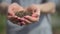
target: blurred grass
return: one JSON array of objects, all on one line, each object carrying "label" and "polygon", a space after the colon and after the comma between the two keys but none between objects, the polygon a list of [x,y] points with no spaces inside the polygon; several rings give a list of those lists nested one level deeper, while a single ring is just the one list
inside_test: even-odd
[{"label": "blurred grass", "polygon": [[1,15],[0,13],[0,34],[5,34],[5,30],[6,24],[6,15]]},{"label": "blurred grass", "polygon": [[59,16],[57,12],[53,15],[52,16],[52,26],[53,34],[60,34],[60,13]]},{"label": "blurred grass", "polygon": [[56,12],[53,16],[52,14],[52,26],[55,27],[60,26],[60,14],[59,16]]}]

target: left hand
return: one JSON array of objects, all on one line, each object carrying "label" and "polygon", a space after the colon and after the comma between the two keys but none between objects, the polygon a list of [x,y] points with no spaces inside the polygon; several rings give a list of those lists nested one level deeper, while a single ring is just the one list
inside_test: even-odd
[{"label": "left hand", "polygon": [[[18,25],[21,25],[23,23],[24,18],[23,19],[15,15],[15,14],[17,11],[23,11],[24,9],[23,7],[16,3],[13,3],[12,4],[8,6],[8,16],[7,16],[9,20],[10,20],[15,23],[16,21],[19,21],[17,22]],[[21,23],[22,22],[22,23]],[[20,24],[21,23],[21,24]]]},{"label": "left hand", "polygon": [[34,22],[39,21],[40,11],[39,6],[37,5],[32,5],[27,8],[25,9],[28,11],[32,11],[33,15],[32,13],[32,16],[28,16],[28,15],[23,18],[27,18],[26,19],[25,21],[29,23],[30,21],[30,23]]}]

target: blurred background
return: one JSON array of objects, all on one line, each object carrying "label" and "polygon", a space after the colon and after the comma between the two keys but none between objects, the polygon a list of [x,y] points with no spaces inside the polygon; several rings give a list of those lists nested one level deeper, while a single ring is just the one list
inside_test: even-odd
[{"label": "blurred background", "polygon": [[[51,19],[52,23],[51,21],[52,26],[53,34],[60,34],[60,0],[47,0],[49,1],[57,3],[56,4],[56,10],[55,14],[51,15]],[[0,34],[5,34],[6,32],[6,15],[4,11],[2,15],[1,11],[0,10]],[[2,2],[8,2],[10,4],[9,2],[12,0],[0,0],[0,4]],[[45,1],[46,0],[44,0],[44,1]]]}]

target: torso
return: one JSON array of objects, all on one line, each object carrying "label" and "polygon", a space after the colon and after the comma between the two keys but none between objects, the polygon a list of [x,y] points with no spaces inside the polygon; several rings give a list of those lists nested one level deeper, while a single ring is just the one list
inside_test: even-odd
[{"label": "torso", "polygon": [[[48,26],[46,24],[50,23],[49,22],[47,16],[48,18],[48,14],[46,17],[46,14],[41,14],[41,16],[39,22],[31,24],[23,28],[19,33],[23,34],[37,34],[38,33],[39,34],[40,30],[41,27]],[[42,0],[20,0],[20,2],[21,6],[26,7],[32,4],[40,4]],[[35,32],[36,32],[37,33],[35,33]]]},{"label": "torso", "polygon": [[[49,22],[47,17],[48,17],[48,15],[50,16],[50,14],[49,14],[48,13],[46,17],[46,14],[42,14],[41,14],[39,22],[28,25],[23,28],[24,29],[18,30],[17,34],[40,34],[40,29],[45,28],[43,27],[49,26]],[[42,0],[20,0],[20,5],[24,7],[26,7],[32,4],[40,4]],[[18,26],[17,25],[17,27],[18,27]]]}]

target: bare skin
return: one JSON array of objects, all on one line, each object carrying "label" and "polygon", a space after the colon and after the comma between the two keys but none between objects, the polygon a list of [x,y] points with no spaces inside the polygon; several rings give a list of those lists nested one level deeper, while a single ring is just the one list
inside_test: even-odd
[{"label": "bare skin", "polygon": [[[20,20],[24,20],[24,18],[21,18],[15,15],[15,12],[24,10],[23,7],[22,7],[18,4],[16,3],[14,3],[8,6],[8,19]],[[20,24],[19,23],[19,25],[20,25]]]},{"label": "bare skin", "polygon": [[40,6],[41,11],[45,13],[50,13],[51,14],[55,13],[56,9],[56,5],[54,3],[50,2],[42,4]]},{"label": "bare skin", "polygon": [[[27,21],[27,23],[32,23],[31,21],[36,22],[36,21],[39,21],[39,17],[41,12],[43,12],[43,13],[54,13],[55,12],[55,4],[50,2],[48,2],[49,3],[41,4],[41,5],[36,5],[36,4],[34,4],[26,8],[25,9],[21,6],[15,3],[14,3],[9,6],[9,8],[8,8],[8,13],[10,13],[11,15],[8,15],[8,18],[14,17],[13,18],[18,18],[18,19],[24,20],[25,22],[22,22],[22,24],[24,24],[25,25]],[[31,10],[33,12],[32,16],[28,16],[28,15],[23,18],[21,18],[16,16],[14,11],[18,10],[21,11],[21,10],[27,10],[27,11]],[[14,6],[16,6],[15,8]],[[29,20],[31,20],[30,22]],[[13,10],[12,10],[13,9]],[[26,19],[27,18],[27,19]],[[28,19],[29,19],[29,20]]]},{"label": "bare skin", "polygon": [[[31,20],[34,21],[38,21],[39,19],[39,17],[42,11],[42,13],[47,13],[48,15],[48,13],[52,14],[55,13],[55,4],[51,2],[47,2],[49,3],[46,3],[39,5],[34,4],[28,7],[27,10],[31,10],[33,12],[33,16],[32,14],[33,17],[29,16],[25,16],[26,18]],[[32,18],[35,17],[35,19]],[[37,17],[36,18],[36,16],[37,16]]]}]

